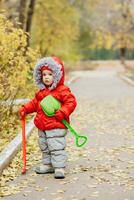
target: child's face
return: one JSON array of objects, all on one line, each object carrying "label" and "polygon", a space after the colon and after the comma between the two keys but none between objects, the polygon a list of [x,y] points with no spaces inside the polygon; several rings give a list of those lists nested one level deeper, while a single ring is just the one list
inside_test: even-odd
[{"label": "child's face", "polygon": [[52,85],[53,81],[53,73],[49,70],[43,70],[42,73],[42,77],[43,83],[47,86],[48,86]]}]

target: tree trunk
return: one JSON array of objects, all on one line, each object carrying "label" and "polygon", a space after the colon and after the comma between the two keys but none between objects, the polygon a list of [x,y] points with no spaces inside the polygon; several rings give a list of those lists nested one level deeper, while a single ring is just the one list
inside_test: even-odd
[{"label": "tree trunk", "polygon": [[[27,18],[25,31],[30,34],[32,22],[32,19],[34,11],[35,1],[37,0],[30,0],[28,8],[28,11]],[[30,43],[30,38],[28,34],[27,39],[27,47],[28,47]]]},{"label": "tree trunk", "polygon": [[124,65],[125,65],[125,61],[126,49],[127,48],[124,47],[120,48],[121,63]]},{"label": "tree trunk", "polygon": [[20,28],[22,28],[24,31],[25,23],[25,16],[26,4],[26,0],[20,0],[19,12],[19,16]]}]

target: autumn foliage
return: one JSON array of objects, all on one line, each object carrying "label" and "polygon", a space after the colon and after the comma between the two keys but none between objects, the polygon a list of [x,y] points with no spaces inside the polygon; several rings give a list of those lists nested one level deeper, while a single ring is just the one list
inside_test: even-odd
[{"label": "autumn foliage", "polygon": [[[0,122],[1,126],[0,127],[0,131],[4,134],[9,132],[13,125],[13,121],[14,115],[12,115],[12,105],[12,101],[16,98],[20,96],[22,98],[27,96],[26,91],[30,90],[31,85],[29,80],[31,75],[30,72],[30,68],[32,68],[36,59],[37,59],[37,52],[29,48],[26,53],[25,51],[26,43],[26,35],[22,29],[14,28],[13,24],[2,15],[0,15]],[[11,105],[9,106],[4,105],[7,103],[7,105],[10,101]]]}]

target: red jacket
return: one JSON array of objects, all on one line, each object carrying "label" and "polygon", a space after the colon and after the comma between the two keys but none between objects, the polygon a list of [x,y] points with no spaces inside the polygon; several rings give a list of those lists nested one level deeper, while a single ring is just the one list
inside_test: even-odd
[{"label": "red jacket", "polygon": [[[63,123],[57,120],[55,116],[50,117],[46,115],[45,114],[42,109],[40,105],[41,100],[48,95],[51,95],[61,102],[61,106],[60,111],[64,113],[65,118],[69,123],[69,118],[70,114],[74,111],[75,108],[77,103],[76,102],[75,96],[71,93],[71,91],[68,87],[64,85],[64,66],[62,62],[57,58],[46,57],[46,58],[41,59],[37,64],[35,68],[34,74],[35,80],[37,84],[41,89],[37,92],[34,99],[33,99],[28,103],[24,105],[24,107],[26,114],[32,113],[35,112],[37,113],[34,119],[34,122],[37,128],[41,130],[48,130],[58,128],[66,128]],[[41,67],[45,65],[44,64],[48,66],[52,70],[56,73],[55,77],[56,81],[55,82],[50,88],[46,88],[42,83],[41,77],[40,72]],[[60,69],[61,75],[57,70],[58,70]],[[58,66],[54,67],[54,64]],[[56,68],[56,71],[54,71],[55,69]],[[38,79],[35,78],[39,77],[38,78]]]}]

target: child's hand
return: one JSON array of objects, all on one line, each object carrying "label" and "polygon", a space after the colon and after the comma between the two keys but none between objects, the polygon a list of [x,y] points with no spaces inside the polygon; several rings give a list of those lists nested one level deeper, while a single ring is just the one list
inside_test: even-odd
[{"label": "child's hand", "polygon": [[23,107],[21,107],[19,111],[21,118],[25,117],[26,113],[25,108]]},{"label": "child's hand", "polygon": [[62,121],[65,117],[62,111],[58,110],[57,112],[56,110],[55,116],[58,121]]}]

